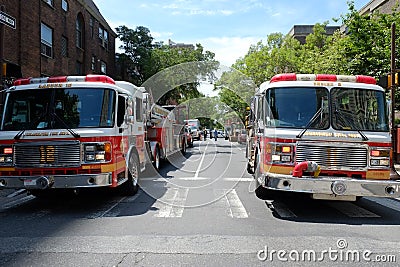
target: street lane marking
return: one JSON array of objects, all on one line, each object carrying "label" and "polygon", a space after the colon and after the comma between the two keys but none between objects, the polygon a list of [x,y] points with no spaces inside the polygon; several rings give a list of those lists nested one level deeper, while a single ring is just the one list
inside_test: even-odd
[{"label": "street lane marking", "polygon": [[204,160],[208,146],[208,142],[206,146],[206,147],[203,153],[202,152],[202,156],[199,164],[194,176],[194,178],[198,178],[198,176],[202,166],[202,164]]},{"label": "street lane marking", "polygon": [[356,218],[366,218],[364,217],[371,218],[377,218],[382,217],[368,210],[349,202],[332,202],[328,204],[328,205],[333,208],[346,215],[349,217]]},{"label": "street lane marking", "polygon": [[183,212],[189,189],[187,188],[169,188],[166,192],[162,198],[157,200],[154,206],[158,208],[158,212],[153,216],[158,217],[182,217]]},{"label": "street lane marking", "polygon": [[286,205],[280,202],[275,201],[271,200],[266,200],[267,207],[273,211],[275,211],[281,219],[282,218],[290,218],[297,217],[297,215],[290,210]]},{"label": "street lane marking", "polygon": [[20,189],[20,190],[14,192],[8,195],[7,194],[7,198],[12,198],[16,196],[26,192],[28,190],[24,189]]},{"label": "street lane marking", "polygon": [[224,181],[241,182],[250,182],[254,181],[254,178],[248,178],[242,177],[240,178],[223,178]]},{"label": "street lane marking", "polygon": [[27,196],[26,196],[22,198],[9,202],[3,205],[3,207],[7,209],[9,208],[16,207],[25,203],[32,200],[32,199],[36,199],[35,198],[33,195],[29,195]]},{"label": "street lane marking", "polygon": [[180,177],[182,178],[177,178],[175,179],[190,181],[206,180],[208,180],[212,178],[202,177]]},{"label": "street lane marking", "polygon": [[224,197],[218,201],[223,203],[224,208],[227,210],[229,216],[233,218],[248,218],[248,215],[246,210],[244,206],[240,200],[235,189],[215,189],[214,192],[215,196],[222,196]]},{"label": "street lane marking", "polygon": [[[254,178],[247,178],[241,177],[243,178],[237,177],[239,178],[230,177],[226,177],[228,178],[222,178],[223,181],[234,182],[250,182],[254,181]],[[177,177],[175,178],[172,179],[191,181],[202,180],[206,180],[215,179],[212,177]],[[139,180],[144,181],[163,182],[167,182],[171,181],[171,178],[165,179],[167,178],[163,178],[145,177],[147,178],[142,178]]]},{"label": "street lane marking", "polygon": [[396,211],[400,212],[400,204],[399,200],[387,198],[380,198],[366,197],[367,200],[373,202],[374,202],[382,206],[387,207]]}]

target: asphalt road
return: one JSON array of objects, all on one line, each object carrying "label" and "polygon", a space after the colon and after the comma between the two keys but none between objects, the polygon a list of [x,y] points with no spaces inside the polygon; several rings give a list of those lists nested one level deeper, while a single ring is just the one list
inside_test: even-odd
[{"label": "asphalt road", "polygon": [[139,193],[132,197],[121,196],[118,192],[102,189],[81,192],[78,196],[62,195],[49,199],[38,199],[21,191],[0,190],[0,266],[304,266],[340,266],[344,265],[359,266],[397,266],[400,261],[400,201],[396,199],[364,198],[357,202],[316,201],[300,195],[274,195],[265,201],[255,196],[253,179],[245,170],[244,146],[221,139],[195,142],[185,155],[175,155],[162,165],[159,175],[149,170],[142,175]]}]

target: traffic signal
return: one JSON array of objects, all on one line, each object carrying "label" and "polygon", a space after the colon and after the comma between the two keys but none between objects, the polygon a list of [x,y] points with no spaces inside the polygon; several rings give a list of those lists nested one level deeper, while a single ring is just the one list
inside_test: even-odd
[{"label": "traffic signal", "polygon": [[[389,89],[392,85],[392,77],[390,73],[388,76],[388,87]],[[399,85],[399,81],[398,79],[399,73],[395,73],[395,85]]]}]

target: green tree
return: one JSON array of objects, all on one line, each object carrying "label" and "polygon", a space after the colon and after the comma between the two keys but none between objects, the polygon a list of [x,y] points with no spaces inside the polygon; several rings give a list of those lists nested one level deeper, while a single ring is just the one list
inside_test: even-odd
[{"label": "green tree", "polygon": [[124,54],[117,54],[117,63],[122,64],[127,68],[120,71],[123,73],[121,76],[130,78],[128,80],[137,85],[141,84],[149,77],[149,73],[145,73],[146,66],[151,63],[151,52],[153,48],[153,39],[148,28],[141,26],[136,27],[134,30],[129,28],[125,26],[118,26],[116,30],[118,37],[123,43],[120,48],[124,50]]}]

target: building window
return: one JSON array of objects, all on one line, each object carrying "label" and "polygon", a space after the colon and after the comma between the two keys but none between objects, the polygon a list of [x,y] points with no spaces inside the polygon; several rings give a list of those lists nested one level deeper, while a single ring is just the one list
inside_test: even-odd
[{"label": "building window", "polygon": [[44,3],[45,1],[48,5],[53,6],[54,3],[53,2],[55,1],[51,0],[44,0]]},{"label": "building window", "polygon": [[89,26],[90,24],[90,31],[91,37],[93,40],[94,34],[94,18],[92,17],[90,17]]},{"label": "building window", "polygon": [[81,14],[78,14],[78,16],[76,20],[76,46],[83,49],[83,35],[84,31],[83,26],[83,19]]},{"label": "building window", "polygon": [[67,57],[68,55],[68,39],[64,36],[62,36],[61,39],[61,54],[63,57]]},{"label": "building window", "polygon": [[100,69],[101,73],[106,74],[107,70],[107,66],[105,62],[103,61],[101,61],[101,65]]},{"label": "building window", "polygon": [[96,68],[96,58],[93,54],[91,61],[91,70],[94,72]]},{"label": "building window", "polygon": [[66,11],[68,11],[68,2],[66,0],[62,0],[62,1],[61,5],[63,10]]},{"label": "building window", "polygon": [[83,72],[83,66],[81,62],[77,61],[76,64],[76,75],[81,75]]},{"label": "building window", "polygon": [[53,43],[53,36],[52,38],[53,31],[51,28],[46,25],[42,23],[41,24],[41,54],[46,56],[48,57],[52,57],[53,49],[52,45]]},{"label": "building window", "polygon": [[99,38],[101,46],[102,46],[108,50],[108,33],[101,25],[99,28]]}]

